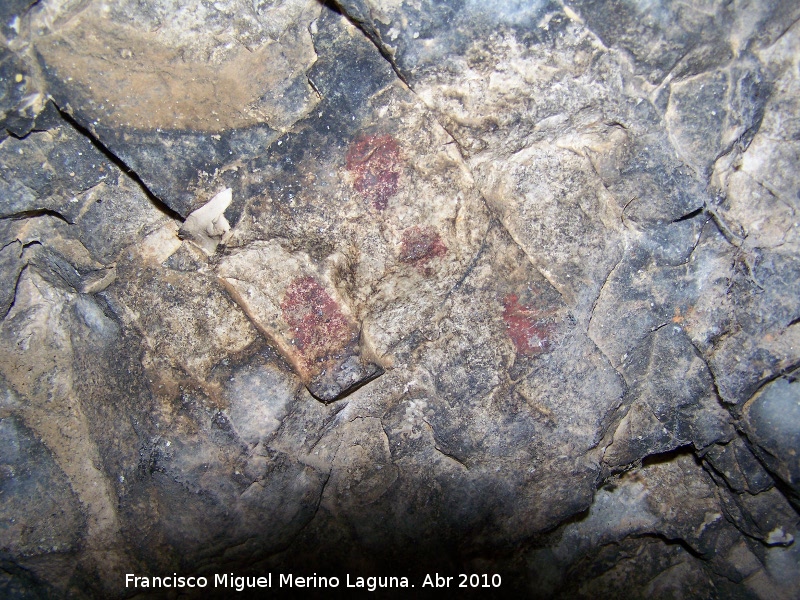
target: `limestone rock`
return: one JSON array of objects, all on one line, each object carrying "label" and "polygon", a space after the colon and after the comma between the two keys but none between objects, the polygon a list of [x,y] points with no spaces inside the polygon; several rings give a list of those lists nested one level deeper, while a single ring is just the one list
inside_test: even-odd
[{"label": "limestone rock", "polygon": [[800,466],[797,455],[798,441],[798,424],[800,404],[797,381],[794,377],[779,378],[765,386],[745,407],[745,431],[755,445],[756,451],[766,466],[782,480],[791,489],[795,504],[797,504],[799,470]]},{"label": "limestone rock", "polygon": [[800,589],[797,374],[800,363],[800,175],[795,167],[800,136],[800,9],[795,2],[671,2],[375,0],[166,1],[13,1],[0,6],[0,235],[0,590],[8,597],[122,598],[150,590],[124,588],[125,573],[197,575],[394,575],[421,589],[426,574],[486,573],[503,579],[487,596],[580,597],[794,598]]}]

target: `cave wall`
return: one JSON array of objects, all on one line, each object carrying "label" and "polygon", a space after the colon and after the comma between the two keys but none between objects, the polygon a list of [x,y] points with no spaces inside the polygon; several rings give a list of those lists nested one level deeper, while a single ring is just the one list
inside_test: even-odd
[{"label": "cave wall", "polygon": [[483,593],[557,597],[794,598],[800,591],[800,558],[795,540],[800,522],[800,214],[800,6],[788,0],[721,2],[392,0],[144,1],[16,0],[3,4],[0,63],[0,588],[7,597],[150,597],[152,590],[125,588],[125,575],[396,574],[421,587],[425,573],[498,573],[504,584]]}]

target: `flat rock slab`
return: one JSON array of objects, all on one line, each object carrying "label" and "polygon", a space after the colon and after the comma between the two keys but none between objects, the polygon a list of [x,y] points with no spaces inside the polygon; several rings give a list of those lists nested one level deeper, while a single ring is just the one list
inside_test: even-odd
[{"label": "flat rock slab", "polygon": [[572,598],[605,596],[794,598],[799,594],[797,376],[800,360],[800,179],[795,165],[800,137],[800,11],[795,3],[536,1],[508,2],[317,0],[55,2],[18,0],[0,7],[0,493],[1,589],[12,597],[124,598],[124,575],[303,574],[406,576],[420,590],[426,574],[488,573],[502,577],[501,595]]}]

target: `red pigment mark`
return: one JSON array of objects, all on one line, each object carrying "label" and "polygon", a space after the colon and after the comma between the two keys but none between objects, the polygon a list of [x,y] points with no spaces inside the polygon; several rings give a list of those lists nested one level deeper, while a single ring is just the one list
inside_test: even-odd
[{"label": "red pigment mark", "polygon": [[354,187],[361,195],[370,200],[375,208],[379,210],[385,209],[388,203],[388,199],[397,192],[400,173],[398,164],[400,157],[399,147],[395,139],[389,135],[380,136],[362,136],[356,139],[350,146],[346,156],[346,169],[355,175]]},{"label": "red pigment mark", "polygon": [[517,294],[508,294],[503,300],[503,317],[510,336],[518,352],[527,355],[536,355],[548,352],[551,348],[551,340],[553,332],[553,323],[547,320],[548,315],[520,303]]},{"label": "red pigment mark", "polygon": [[284,320],[291,327],[294,344],[302,356],[307,368],[311,368],[314,362],[342,349],[356,335],[334,299],[326,291],[312,276],[295,278],[288,287],[281,305]]},{"label": "red pigment mark", "polygon": [[435,229],[428,226],[423,227],[415,226],[404,231],[400,252],[400,261],[412,264],[421,272],[427,276],[431,275],[432,271],[427,264],[430,260],[445,255],[448,250]]}]

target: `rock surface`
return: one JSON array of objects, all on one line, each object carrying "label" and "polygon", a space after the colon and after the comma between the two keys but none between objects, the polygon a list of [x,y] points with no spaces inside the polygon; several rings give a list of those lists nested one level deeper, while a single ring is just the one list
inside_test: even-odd
[{"label": "rock surface", "polygon": [[800,173],[800,7],[791,1],[672,3],[571,1],[341,0],[334,6],[310,0],[20,2],[1,7],[0,86],[0,591],[9,598],[124,598],[148,592],[125,587],[125,575],[277,574],[406,576],[419,589],[426,574],[499,573],[503,585],[484,596],[575,597],[793,598],[800,594],[800,391]]}]

